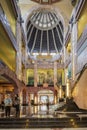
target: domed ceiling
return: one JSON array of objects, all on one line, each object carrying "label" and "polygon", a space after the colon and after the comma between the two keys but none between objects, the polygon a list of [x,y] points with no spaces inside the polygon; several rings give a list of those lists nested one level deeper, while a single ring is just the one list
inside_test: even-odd
[{"label": "domed ceiling", "polygon": [[41,55],[45,55],[45,56],[47,55],[48,57],[49,58],[47,59],[52,58],[56,55],[60,55],[59,54],[61,51],[63,44],[64,28],[63,24],[60,18],[55,11],[47,9],[48,8],[40,8],[40,9],[33,11],[34,12],[30,15],[27,25],[27,43],[30,56],[34,57],[35,58],[40,58]]}]

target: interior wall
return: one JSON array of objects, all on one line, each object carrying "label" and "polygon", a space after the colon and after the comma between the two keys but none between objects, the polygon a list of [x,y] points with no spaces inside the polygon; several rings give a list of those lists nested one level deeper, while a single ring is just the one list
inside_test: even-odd
[{"label": "interior wall", "polygon": [[81,35],[84,30],[86,25],[87,25],[87,2],[86,0],[84,7],[83,8],[83,12],[82,10],[81,15],[78,21],[78,37],[79,39]]},{"label": "interior wall", "polygon": [[86,101],[87,97],[87,68],[82,75],[80,79],[77,83],[74,89],[72,94],[76,103],[77,104],[79,108],[86,109],[87,109],[87,99]]},{"label": "interior wall", "polygon": [[14,35],[16,35],[16,21],[14,13],[12,8],[11,3],[9,0],[0,0],[0,3],[5,13],[7,20],[10,24],[10,26]]},{"label": "interior wall", "polygon": [[10,69],[14,71],[15,71],[16,65],[16,53],[15,49],[14,49],[12,44],[6,33],[1,24],[0,25],[0,45],[1,43],[0,50],[0,58],[3,62],[4,60],[4,63],[8,66],[9,66]]}]

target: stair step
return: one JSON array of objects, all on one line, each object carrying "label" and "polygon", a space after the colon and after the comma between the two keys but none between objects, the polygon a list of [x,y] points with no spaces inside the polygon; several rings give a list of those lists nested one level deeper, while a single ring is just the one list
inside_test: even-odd
[{"label": "stair step", "polygon": [[85,117],[81,119],[78,117],[79,118],[75,117],[77,118],[68,118],[70,117],[66,118],[34,118],[30,117],[32,118],[0,118],[0,128],[72,128],[79,127],[77,128],[83,127],[87,127],[87,117]]}]

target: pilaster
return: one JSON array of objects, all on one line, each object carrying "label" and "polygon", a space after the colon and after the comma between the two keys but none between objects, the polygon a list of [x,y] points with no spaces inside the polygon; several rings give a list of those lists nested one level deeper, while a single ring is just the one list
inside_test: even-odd
[{"label": "pilaster", "polygon": [[17,40],[18,50],[16,58],[16,64],[17,68],[16,66],[16,72],[18,79],[20,79],[21,81],[22,75],[22,63],[21,60],[22,62],[21,57],[22,59],[21,55],[22,57],[21,49],[22,51],[22,47],[21,40],[22,42],[21,38],[22,40],[21,36],[22,38],[21,31],[21,26],[19,21],[17,21]]},{"label": "pilaster", "polygon": [[67,77],[66,66],[66,59],[67,55],[66,54],[66,47],[64,45],[64,55],[63,53],[64,57],[63,55],[64,68],[64,84],[66,84]]},{"label": "pilaster", "polygon": [[56,85],[57,81],[57,61],[54,61],[54,87]]},{"label": "pilaster", "polygon": [[75,78],[76,71],[77,63],[77,54],[76,50],[77,40],[77,23],[75,21],[72,25],[71,38],[71,55],[72,53],[71,57],[72,71],[72,79],[74,82]]},{"label": "pilaster", "polygon": [[34,66],[34,87],[37,87],[37,61],[35,61]]}]

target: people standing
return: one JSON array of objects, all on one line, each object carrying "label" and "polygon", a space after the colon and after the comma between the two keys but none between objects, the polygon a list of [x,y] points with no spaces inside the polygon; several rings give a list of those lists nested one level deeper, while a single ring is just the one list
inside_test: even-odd
[{"label": "people standing", "polygon": [[3,112],[4,110],[4,101],[2,99],[1,106]]},{"label": "people standing", "polygon": [[11,108],[12,104],[12,100],[10,96],[10,94],[6,94],[5,97],[4,101],[5,109],[5,115],[6,117],[10,117]]},{"label": "people standing", "polygon": [[19,117],[20,115],[20,100],[18,95],[19,94],[15,95],[14,104],[16,111],[16,117]]}]

